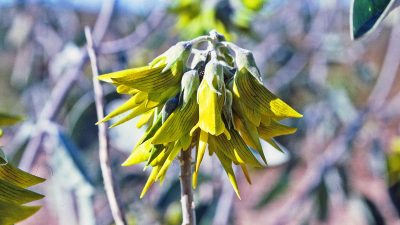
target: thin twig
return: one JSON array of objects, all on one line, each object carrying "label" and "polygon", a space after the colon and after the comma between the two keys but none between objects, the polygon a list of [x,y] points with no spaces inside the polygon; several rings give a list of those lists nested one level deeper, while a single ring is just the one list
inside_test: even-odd
[{"label": "thin twig", "polygon": [[379,75],[377,82],[369,98],[369,104],[375,108],[373,109],[381,109],[383,106],[388,95],[389,95],[391,88],[395,82],[394,82],[400,63],[400,52],[397,47],[398,45],[398,38],[400,35],[400,25],[398,22],[393,28],[391,32],[390,40],[388,45],[382,68]]},{"label": "thin twig", "polygon": [[[100,164],[106,193],[109,203],[114,220],[117,225],[123,225],[127,224],[123,211],[122,204],[119,195],[119,190],[112,172],[110,164],[109,149],[109,140],[107,132],[107,127],[106,123],[101,123],[98,125],[99,147],[99,152]],[[95,102],[98,121],[104,118],[104,99],[103,101],[104,92],[98,79],[97,78],[99,74],[98,69],[96,54],[94,49],[94,45],[91,33],[89,28],[85,26],[85,35],[87,42],[87,46],[89,58],[91,63]]]},{"label": "thin twig", "polygon": [[191,168],[191,148],[187,149],[189,150],[181,151],[181,173],[180,177],[181,191],[182,218],[182,225],[196,225],[195,206],[193,198],[193,195],[191,183],[191,177],[192,173]]}]

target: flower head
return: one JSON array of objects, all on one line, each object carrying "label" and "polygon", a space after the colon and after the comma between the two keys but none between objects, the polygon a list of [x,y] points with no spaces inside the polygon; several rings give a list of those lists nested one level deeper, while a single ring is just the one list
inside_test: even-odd
[{"label": "flower head", "polygon": [[[234,172],[232,165],[239,165],[250,184],[250,178],[246,166],[259,167],[265,166],[257,159],[259,154],[266,165],[266,160],[260,142],[260,137],[279,149],[272,138],[293,133],[297,130],[278,122],[286,118],[299,118],[303,116],[297,112],[263,86],[260,73],[250,52],[222,40],[220,35],[211,34],[210,36],[200,37],[188,42],[180,42],[155,59],[147,66],[116,72],[100,76],[99,79],[114,84],[117,88],[117,93],[130,95],[129,99],[99,122],[105,122],[123,113],[130,112],[111,127],[116,126],[140,115],[141,117],[136,127],[147,125],[147,130],[141,140],[137,143],[128,159],[122,164],[128,167],[145,161],[147,167],[152,167],[152,171],[142,192],[141,198],[155,181],[163,181],[169,167],[180,151],[184,151],[196,146],[196,161],[193,176],[193,187],[197,186],[197,175],[204,155],[207,149],[210,155],[216,154],[227,174],[238,196],[239,192]],[[201,41],[209,41],[209,48],[205,50],[199,50],[191,47]]]}]

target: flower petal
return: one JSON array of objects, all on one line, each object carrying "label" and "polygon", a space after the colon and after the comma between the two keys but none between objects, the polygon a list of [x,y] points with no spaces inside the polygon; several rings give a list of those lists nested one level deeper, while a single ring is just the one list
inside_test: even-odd
[{"label": "flower petal", "polygon": [[136,102],[136,96],[134,96],[130,98],[130,99],[125,102],[120,106],[114,110],[101,120],[96,123],[97,124],[102,123],[108,121],[116,116],[117,116],[130,110],[138,106],[138,105]]},{"label": "flower petal", "polygon": [[242,170],[248,183],[251,184],[252,184],[250,176],[246,166],[246,164],[240,164]]},{"label": "flower petal", "polygon": [[150,155],[148,159],[147,164],[146,166],[150,165],[154,167],[155,166],[159,163],[161,159],[162,160],[165,155],[166,152],[170,149],[170,145],[169,145],[166,147],[163,146],[165,145],[152,145],[150,152]]},{"label": "flower petal", "polygon": [[154,118],[154,114],[155,110],[153,109],[143,114],[139,120],[136,125],[137,128],[140,128],[144,126],[144,125],[149,123],[149,121],[150,121]]},{"label": "flower petal", "polygon": [[110,126],[110,128],[112,128],[122,124],[123,123],[124,123],[152,109],[150,108],[146,108],[145,103],[143,103],[133,108],[129,114],[118,121]]},{"label": "flower petal", "polygon": [[214,91],[210,88],[208,83],[203,79],[198,90],[198,96],[197,94],[198,99],[199,109],[199,127],[204,131],[209,133],[213,135],[219,135],[223,133],[226,128],[221,116],[224,100],[224,96],[220,95]]},{"label": "flower petal", "polygon": [[[221,152],[217,150],[215,151],[214,151],[219,159],[224,169],[227,174],[233,188],[238,198],[241,199],[240,194],[235,176],[232,166],[232,160],[231,160]],[[210,143],[211,148],[213,148],[211,144]]]},{"label": "flower petal", "polygon": [[295,133],[297,129],[295,128],[284,125],[272,119],[269,125],[260,124],[262,125],[259,128],[258,126],[258,131],[260,135],[260,137],[264,139],[264,140],[268,140],[274,137],[278,136],[291,134]]},{"label": "flower petal", "polygon": [[189,133],[191,129],[195,126],[198,119],[198,106],[195,101],[194,94],[191,99],[186,106],[182,106],[177,108],[168,118],[162,125],[154,135],[152,143],[155,144],[162,144],[176,141],[184,135]]},{"label": "flower petal", "polygon": [[279,117],[290,118],[300,118],[303,116],[297,112],[291,107],[273,94],[266,88],[253,76],[244,68],[235,74],[234,87],[234,93],[239,98],[250,108],[254,108],[263,114],[267,113],[266,114]]},{"label": "flower petal", "polygon": [[234,120],[235,128],[239,131],[242,138],[245,143],[249,146],[257,151],[265,163],[266,163],[266,159],[259,139],[259,136],[257,128],[251,123],[245,120],[238,117],[239,116],[234,116]]},{"label": "flower petal", "polygon": [[172,162],[177,156],[181,150],[182,149],[181,145],[182,144],[178,141],[173,147],[171,151],[169,152],[168,156],[165,161],[162,165],[160,170],[157,175],[157,180],[162,177],[164,177],[168,169]]},{"label": "flower petal", "polygon": [[208,137],[209,137],[208,133],[204,132],[205,131],[200,131],[200,135],[198,145],[196,159],[196,164],[195,171],[198,172],[200,165],[205,153],[208,141]]},{"label": "flower petal", "polygon": [[135,76],[146,76],[146,75],[155,71],[159,71],[159,72],[164,68],[165,64],[163,64],[158,67],[152,68],[150,66],[146,66],[135,68],[128,69],[110,73],[98,76],[97,79],[110,83],[116,83],[112,80],[126,77]]},{"label": "flower petal", "polygon": [[147,140],[134,148],[134,149],[130,155],[125,161],[122,165],[123,166],[130,166],[143,162],[147,161],[150,156],[150,151],[152,147],[151,142],[151,140]]},{"label": "flower petal", "polygon": [[215,136],[210,136],[208,142],[213,144],[215,150],[221,152],[236,164],[248,164],[255,167],[264,167],[256,158],[248,147],[240,136],[239,133],[234,130],[231,130],[231,140],[228,140],[225,135]]},{"label": "flower petal", "polygon": [[118,85],[116,91],[118,91],[116,92],[120,94],[124,94],[135,95],[138,91],[139,93],[139,90],[129,87],[125,85],[119,84],[121,85]]},{"label": "flower petal", "polygon": [[164,72],[161,72],[164,67],[165,66],[161,66],[153,68],[148,67],[148,71],[140,73],[134,73],[121,77],[111,78],[114,83],[124,85],[136,89],[149,93],[154,92],[158,92],[169,87],[175,86],[179,87],[179,83],[182,75],[182,70],[183,68],[182,63],[178,62],[171,69]]},{"label": "flower petal", "polygon": [[151,173],[141,193],[140,198],[143,198],[146,193],[148,190],[156,180],[156,177],[159,171],[160,167],[158,166],[157,166],[153,168]]}]

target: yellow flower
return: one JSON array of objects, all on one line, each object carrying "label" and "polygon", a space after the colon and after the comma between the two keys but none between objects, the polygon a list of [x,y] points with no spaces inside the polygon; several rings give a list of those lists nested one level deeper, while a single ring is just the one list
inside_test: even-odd
[{"label": "yellow flower", "polygon": [[[186,42],[180,42],[152,61],[148,66],[120,71],[100,76],[99,79],[114,84],[117,88],[118,93],[129,95],[129,99],[99,122],[105,122],[123,113],[130,112],[112,126],[116,126],[137,116],[141,116],[137,126],[147,125],[147,130],[141,140],[137,143],[128,159],[122,165],[129,166],[145,162],[147,167],[152,167],[152,171],[142,192],[141,198],[155,181],[163,181],[169,167],[180,152],[196,146],[196,159],[193,177],[193,187],[197,186],[197,177],[203,156],[208,148],[210,156],[215,153],[221,163],[239,198],[239,192],[234,172],[233,165],[239,165],[250,184],[250,177],[246,166],[261,167],[265,165],[257,160],[258,155],[267,163],[260,142],[260,137],[279,149],[272,138],[294,133],[296,129],[282,124],[278,121],[287,118],[299,118],[303,116],[273,94],[261,84],[261,76],[251,53],[232,44],[224,42],[220,36],[212,35],[202,38],[202,37]],[[201,41],[209,41],[209,48],[205,50],[198,50],[191,47]]]}]

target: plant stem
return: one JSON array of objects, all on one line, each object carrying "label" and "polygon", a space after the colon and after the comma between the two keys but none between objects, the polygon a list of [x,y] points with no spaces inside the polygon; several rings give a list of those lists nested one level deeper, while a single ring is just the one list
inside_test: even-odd
[{"label": "plant stem", "polygon": [[[119,195],[119,188],[117,184],[113,175],[110,163],[109,140],[107,131],[107,127],[105,123],[101,123],[98,125],[99,133],[99,155],[101,170],[104,182],[104,186],[114,220],[116,225],[126,225],[127,223],[124,213],[123,209],[122,202]],[[99,81],[97,78],[99,74],[96,55],[95,50],[95,44],[90,31],[89,27],[85,27],[85,35],[87,40],[88,54],[90,59],[92,71],[92,75],[94,90],[96,110],[98,119],[104,118],[104,109],[103,90]]]},{"label": "plant stem", "polygon": [[181,189],[181,195],[182,215],[182,225],[196,225],[195,206],[193,198],[193,194],[191,184],[191,177],[192,173],[191,168],[191,150],[189,147],[189,149],[185,151],[181,151],[181,167],[180,165],[181,171],[180,179]]}]

